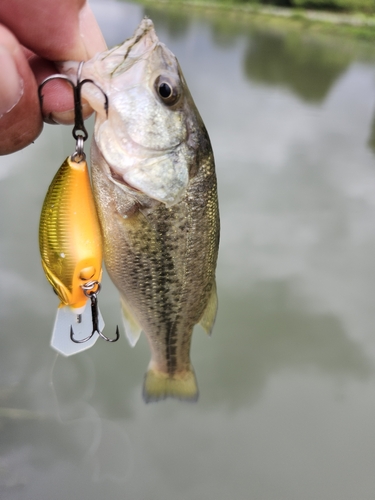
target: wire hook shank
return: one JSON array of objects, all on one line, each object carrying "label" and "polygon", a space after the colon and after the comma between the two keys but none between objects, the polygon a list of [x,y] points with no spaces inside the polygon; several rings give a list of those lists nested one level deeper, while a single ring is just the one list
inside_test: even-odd
[{"label": "wire hook shank", "polygon": [[90,335],[83,339],[78,340],[74,337],[74,333],[72,325],[70,331],[70,337],[73,342],[78,343],[82,343],[86,342],[92,338],[95,333],[108,342],[116,342],[120,337],[118,325],[116,328],[115,338],[111,339],[102,333],[99,328],[99,312],[97,296],[100,290],[100,284],[98,283],[99,287],[96,291],[90,290],[92,291],[86,290],[84,291],[85,295],[89,297],[91,304],[92,326],[92,331]]}]

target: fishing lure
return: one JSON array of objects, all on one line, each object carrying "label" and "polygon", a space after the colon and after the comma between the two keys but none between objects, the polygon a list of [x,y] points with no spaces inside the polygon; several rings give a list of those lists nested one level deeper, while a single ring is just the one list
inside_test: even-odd
[{"label": "fishing lure", "polygon": [[[39,244],[43,270],[47,278],[60,300],[52,335],[51,346],[63,355],[68,356],[89,348],[101,337],[106,341],[115,342],[119,337],[119,331],[117,326],[115,338],[111,339],[103,335],[104,322],[99,310],[97,296],[100,291],[102,274],[102,240],[100,227],[93,197],[87,163],[83,145],[88,135],[83,123],[81,100],[81,86],[87,82],[95,84],[92,80],[80,80],[82,62],[79,66],[76,85],[63,75],[54,75],[43,81],[39,88],[39,96],[41,104],[43,99],[42,88],[50,79],[61,78],[66,80],[73,86],[75,109],[75,123],[72,136],[76,139],[76,151],[64,161],[51,182],[42,207],[39,229]],[[105,97],[105,110],[108,108],[107,96],[103,93]],[[90,300],[91,307],[87,307]]]}]

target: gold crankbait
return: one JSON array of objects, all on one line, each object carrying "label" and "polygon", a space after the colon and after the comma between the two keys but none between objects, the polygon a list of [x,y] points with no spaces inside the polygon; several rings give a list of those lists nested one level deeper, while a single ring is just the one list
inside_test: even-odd
[{"label": "gold crankbait", "polygon": [[85,289],[88,283],[93,282],[100,283],[102,272],[102,242],[99,224],[92,193],[86,160],[76,161],[69,156],[61,166],[55,176],[49,188],[43,204],[40,221],[39,234],[40,251],[42,259],[42,266],[48,280],[56,292],[61,302],[61,306],[65,305],[77,309],[83,308],[88,300]]},{"label": "gold crankbait", "polygon": [[[73,135],[77,141],[75,153],[66,159],[57,172],[50,185],[42,207],[39,229],[39,245],[43,269],[47,278],[60,300],[55,322],[51,343],[52,347],[66,356],[79,352],[92,346],[100,336],[108,341],[113,342],[119,339],[118,326],[115,339],[110,339],[103,334],[104,323],[97,304],[97,294],[99,293],[102,274],[102,239],[99,221],[95,206],[85,154],[83,150],[83,143],[87,138],[87,132],[83,124],[80,94],[81,85],[87,81],[79,82],[79,75],[75,86],[71,81],[75,96],[75,124]],[[54,75],[43,82],[39,89],[39,95],[42,103],[41,87],[52,78],[66,78],[60,75]],[[86,306],[90,299],[91,307]]]}]

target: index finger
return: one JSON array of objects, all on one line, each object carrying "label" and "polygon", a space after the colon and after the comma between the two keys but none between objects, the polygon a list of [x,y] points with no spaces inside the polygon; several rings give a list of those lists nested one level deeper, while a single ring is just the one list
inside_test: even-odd
[{"label": "index finger", "polygon": [[1,0],[0,5],[0,20],[17,38],[23,45],[41,57],[51,61],[76,60],[87,60],[99,51],[104,50],[106,46],[102,35],[89,6],[85,0]]},{"label": "index finger", "polygon": [[[3,116],[0,112],[0,154],[8,154],[29,145],[39,134],[42,128],[42,123],[36,86],[47,76],[57,72],[51,61],[76,60],[87,60],[99,51],[107,49],[105,42],[88,3],[84,0],[0,0],[0,47],[6,47],[5,55],[10,62],[13,58],[13,73],[18,72],[11,80],[8,72],[1,75],[3,83],[2,88],[9,92],[14,99],[14,105],[4,105]],[[50,86],[43,91],[44,96],[43,113],[59,123],[72,123],[74,119],[72,92],[61,82],[56,82],[55,86]],[[22,51],[20,43],[39,57],[27,60]],[[14,80],[17,84],[18,92],[14,88]],[[85,114],[90,114],[90,107]]]}]

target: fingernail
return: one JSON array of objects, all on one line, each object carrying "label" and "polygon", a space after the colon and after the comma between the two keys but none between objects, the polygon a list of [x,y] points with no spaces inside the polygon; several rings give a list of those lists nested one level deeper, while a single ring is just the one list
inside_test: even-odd
[{"label": "fingernail", "polygon": [[106,43],[92,11],[87,1],[85,3],[79,13],[80,34],[82,41],[86,51],[87,59],[91,58],[98,52],[103,51],[107,49]]},{"label": "fingernail", "polygon": [[[59,124],[68,125],[74,123],[75,115],[74,110],[67,110],[69,111],[53,112],[49,116],[44,118],[46,123],[55,124]],[[85,120],[94,112],[88,103],[82,103],[82,113]]]},{"label": "fingernail", "polygon": [[2,75],[0,79],[0,118],[11,110],[19,101],[23,93],[23,82],[19,74],[14,60],[11,54],[6,47],[0,45],[0,66]]}]

